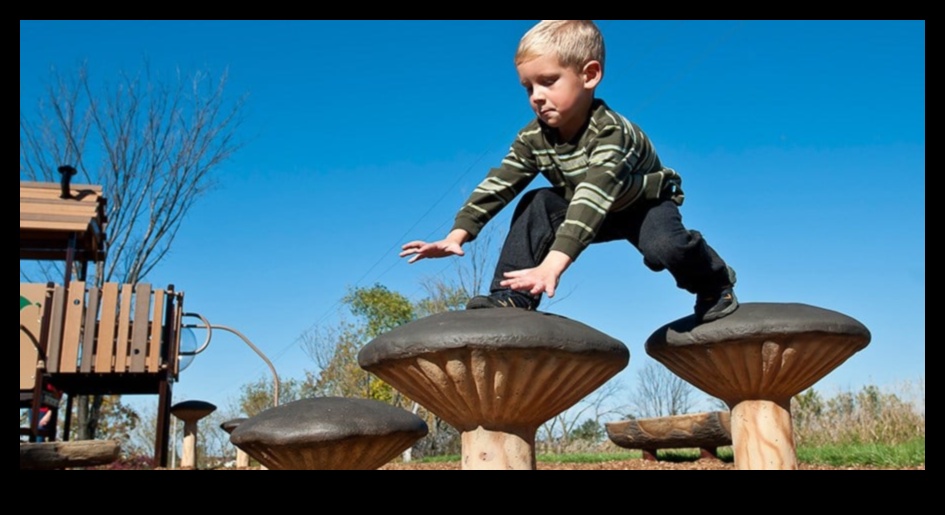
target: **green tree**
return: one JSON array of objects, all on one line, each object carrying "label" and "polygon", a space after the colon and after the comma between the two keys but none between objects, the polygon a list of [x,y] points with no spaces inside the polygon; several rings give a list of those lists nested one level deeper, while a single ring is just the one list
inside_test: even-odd
[{"label": "green tree", "polygon": [[601,424],[596,420],[589,418],[572,431],[570,436],[572,440],[582,440],[593,443],[597,443],[601,441],[604,436],[605,431]]},{"label": "green tree", "polygon": [[[238,409],[247,417],[251,417],[274,406],[274,386],[272,378],[262,377],[255,381],[242,385]],[[304,379],[279,379],[279,405],[301,399],[315,396],[311,373]]]},{"label": "green tree", "polygon": [[415,312],[412,303],[400,293],[391,291],[383,285],[377,284],[371,287],[351,288],[343,299],[343,303],[355,318],[355,322],[343,321],[336,326],[306,335],[303,340],[306,351],[319,368],[313,391],[318,395],[365,398],[379,400],[398,405],[400,396],[387,384],[360,368],[356,356],[364,345],[377,336],[415,318]]}]

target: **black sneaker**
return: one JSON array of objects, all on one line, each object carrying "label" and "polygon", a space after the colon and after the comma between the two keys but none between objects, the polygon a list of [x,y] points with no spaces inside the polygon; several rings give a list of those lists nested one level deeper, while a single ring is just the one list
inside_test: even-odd
[{"label": "black sneaker", "polygon": [[527,294],[507,289],[494,292],[487,296],[482,295],[471,298],[466,305],[466,309],[500,308],[505,307],[520,308],[533,311],[538,307],[539,300]]},{"label": "black sneaker", "polygon": [[738,302],[733,290],[737,280],[735,270],[728,266],[727,268],[729,283],[718,292],[711,294],[698,294],[694,309],[696,317],[704,322],[708,322],[719,319],[732,313],[738,308]]},{"label": "black sneaker", "polygon": [[717,294],[711,296],[703,295],[698,295],[695,307],[695,313],[697,318],[704,322],[714,321],[730,314],[738,308],[738,302],[732,287],[727,287]]}]

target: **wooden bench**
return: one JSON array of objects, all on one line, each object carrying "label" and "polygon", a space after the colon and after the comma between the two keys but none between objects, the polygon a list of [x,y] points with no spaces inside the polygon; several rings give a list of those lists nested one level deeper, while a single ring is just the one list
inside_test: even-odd
[{"label": "wooden bench", "polygon": [[658,449],[699,448],[701,458],[718,457],[716,448],[732,445],[731,426],[731,413],[726,411],[721,411],[629,420],[607,423],[605,427],[610,441],[623,448],[642,450],[644,460],[656,461]]},{"label": "wooden bench", "polygon": [[[21,309],[20,354],[20,380],[21,408],[58,407],[58,398],[54,404],[40,384],[51,383],[57,391],[73,395],[159,394],[158,439],[166,439],[166,425],[159,422],[170,417],[171,383],[177,380],[179,372],[179,349],[183,310],[183,293],[174,291],[173,286],[158,290],[147,283],[129,284],[105,283],[101,288],[88,286],[82,281],[72,281],[68,287],[54,284],[20,283],[21,298],[30,303]],[[21,428],[21,434],[37,436],[31,428]]]}]

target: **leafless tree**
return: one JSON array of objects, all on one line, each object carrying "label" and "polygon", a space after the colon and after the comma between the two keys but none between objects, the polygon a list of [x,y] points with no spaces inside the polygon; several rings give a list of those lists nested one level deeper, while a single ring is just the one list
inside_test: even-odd
[{"label": "leafless tree", "polygon": [[466,245],[464,249],[466,255],[456,262],[456,273],[458,289],[464,292],[470,297],[488,292],[500,249],[497,247],[495,238],[497,229],[495,225],[487,225],[480,232],[476,240]]},{"label": "leafless tree", "polygon": [[637,386],[631,397],[631,403],[635,418],[647,418],[678,415],[689,413],[694,409],[695,402],[694,398],[695,388],[661,364],[655,361],[648,361],[637,377]]},{"label": "leafless tree", "polygon": [[[114,82],[93,81],[85,64],[72,73],[53,72],[34,113],[20,112],[20,180],[59,181],[56,171],[60,165],[73,165],[79,173],[72,182],[101,185],[107,202],[107,259],[104,266],[95,266],[95,284],[113,281],[128,283],[140,282],[166,256],[189,209],[215,184],[214,174],[243,144],[237,137],[246,100],[245,96],[233,97],[226,93],[227,74],[214,78],[202,70],[189,76],[178,70],[169,79],[154,75],[147,64],[138,73],[120,73]],[[78,398],[79,438],[94,438],[102,399],[96,396],[90,408]],[[30,273],[44,276],[39,280],[55,280],[63,275],[59,264],[37,263],[35,267],[21,267],[21,280],[31,281]]]},{"label": "leafless tree", "polygon": [[538,435],[539,443],[544,450],[554,453],[562,453],[568,448],[575,430],[587,420],[592,420],[598,424],[602,424],[612,419],[619,419],[622,413],[626,411],[627,407],[615,405],[614,400],[622,389],[620,379],[613,378],[570,408],[558,414],[539,427]]}]

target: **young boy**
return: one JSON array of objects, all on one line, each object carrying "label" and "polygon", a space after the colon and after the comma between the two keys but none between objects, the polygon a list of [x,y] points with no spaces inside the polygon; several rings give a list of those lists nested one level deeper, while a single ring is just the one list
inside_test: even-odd
[{"label": "young boy", "polygon": [[679,287],[696,295],[695,315],[703,321],[712,321],[736,311],[738,303],[734,294],[735,274],[697,231],[684,228],[678,208],[682,203],[681,177],[673,170],[662,165],[650,140],[639,128],[594,96],[604,72],[604,42],[594,22],[578,20],[544,20],[528,31],[521,40],[515,56],[515,66],[536,118],[520,131],[500,166],[491,170],[457,214],[453,228],[444,239],[436,242],[413,241],[403,245],[400,257],[411,256],[408,262],[463,254],[462,245],[474,239],[485,224],[516,197],[539,172],[553,187],[530,190],[518,203],[497,264],[490,295],[471,298],[466,309],[501,307],[537,309],[543,293],[553,297],[562,274],[591,243],[626,239],[642,253],[644,264],[654,271],[669,270]]}]

